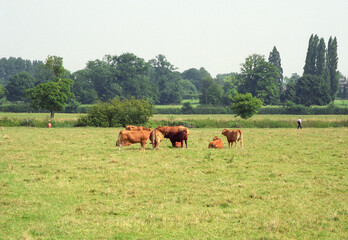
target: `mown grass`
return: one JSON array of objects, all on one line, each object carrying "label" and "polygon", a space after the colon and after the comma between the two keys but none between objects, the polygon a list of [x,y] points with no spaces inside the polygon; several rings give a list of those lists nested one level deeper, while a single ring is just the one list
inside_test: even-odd
[{"label": "mown grass", "polygon": [[[116,134],[121,129],[103,128],[55,128],[51,129],[19,127],[6,128],[2,127],[0,131],[0,239],[282,239],[344,239],[347,235],[348,214],[347,203],[347,186],[348,132],[346,128],[332,129],[244,129],[244,149],[208,149],[207,145],[215,135],[222,137],[220,129],[191,129],[189,138],[188,149],[173,149],[168,142],[163,142],[160,150],[153,152],[148,144],[145,152],[140,151],[139,144],[126,147],[120,153],[115,146]],[[226,147],[226,139],[222,138]]]}]

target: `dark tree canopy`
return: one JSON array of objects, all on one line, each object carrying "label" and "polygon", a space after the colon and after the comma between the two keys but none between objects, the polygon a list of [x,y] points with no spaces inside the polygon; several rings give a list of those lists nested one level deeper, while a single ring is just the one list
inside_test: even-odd
[{"label": "dark tree canopy", "polygon": [[35,61],[25,60],[21,58],[9,57],[11,58],[1,58],[0,61],[0,84],[2,84],[6,86],[8,82],[10,77],[18,73],[22,72],[26,72],[33,76],[35,78],[36,78],[38,74],[43,63],[42,61]]},{"label": "dark tree canopy", "polygon": [[30,99],[28,99],[26,94],[26,90],[31,88],[35,86],[35,81],[31,74],[27,72],[20,72],[15,75],[11,76],[7,85],[6,86],[6,92],[7,100],[12,101],[27,101]]}]

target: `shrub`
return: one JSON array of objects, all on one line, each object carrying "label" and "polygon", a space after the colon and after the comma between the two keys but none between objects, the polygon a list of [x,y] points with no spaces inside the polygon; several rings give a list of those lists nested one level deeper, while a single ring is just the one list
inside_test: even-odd
[{"label": "shrub", "polygon": [[232,108],[235,112],[236,116],[239,116],[243,118],[243,119],[247,119],[251,117],[258,112],[262,105],[262,101],[261,100],[257,98],[252,96],[249,92],[245,94],[238,94],[232,98],[233,102],[232,107]]},{"label": "shrub", "polygon": [[117,127],[129,125],[135,125],[144,124],[153,114],[153,108],[151,104],[146,100],[142,99],[138,99],[132,98],[128,100],[121,100],[115,97],[113,100],[106,102],[99,102],[95,105],[88,109],[88,112],[86,116],[83,116],[78,119],[77,126],[84,126],[107,127]]}]

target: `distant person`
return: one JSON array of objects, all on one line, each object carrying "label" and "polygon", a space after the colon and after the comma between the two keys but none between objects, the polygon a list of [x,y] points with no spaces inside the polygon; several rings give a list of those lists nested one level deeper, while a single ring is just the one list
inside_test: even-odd
[{"label": "distant person", "polygon": [[297,121],[298,125],[298,129],[302,129],[301,122],[302,124],[301,117],[299,117]]}]

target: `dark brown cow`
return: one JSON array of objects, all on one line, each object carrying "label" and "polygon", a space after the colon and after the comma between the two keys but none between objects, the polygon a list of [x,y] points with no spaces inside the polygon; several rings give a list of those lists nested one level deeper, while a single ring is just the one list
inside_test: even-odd
[{"label": "dark brown cow", "polygon": [[233,142],[235,142],[235,145],[237,149],[237,141],[240,141],[241,148],[243,149],[243,136],[242,131],[238,129],[230,130],[224,129],[222,132],[223,135],[227,137],[228,145],[229,143],[229,148],[233,146]]},{"label": "dark brown cow", "polygon": [[183,147],[183,143],[185,140],[186,149],[187,147],[187,140],[188,136],[186,130],[183,131],[171,132],[166,133],[164,136],[165,138],[169,138],[171,142],[173,147],[174,147],[176,146],[176,142],[180,142],[181,143],[181,147]]},{"label": "dark brown cow", "polygon": [[143,126],[137,126],[127,125],[125,129],[129,131],[152,131],[152,130],[151,128],[147,128]]},{"label": "dark brown cow", "polygon": [[126,141],[132,144],[136,143],[140,143],[141,145],[141,149],[144,150],[145,150],[145,145],[147,141],[149,138],[151,132],[149,131],[135,131],[121,130],[119,133],[117,143],[116,141],[116,146],[119,146],[119,150],[122,150],[122,147]]},{"label": "dark brown cow", "polygon": [[212,139],[214,140],[210,142],[208,146],[208,148],[224,148],[224,146],[222,140],[216,136]]}]

